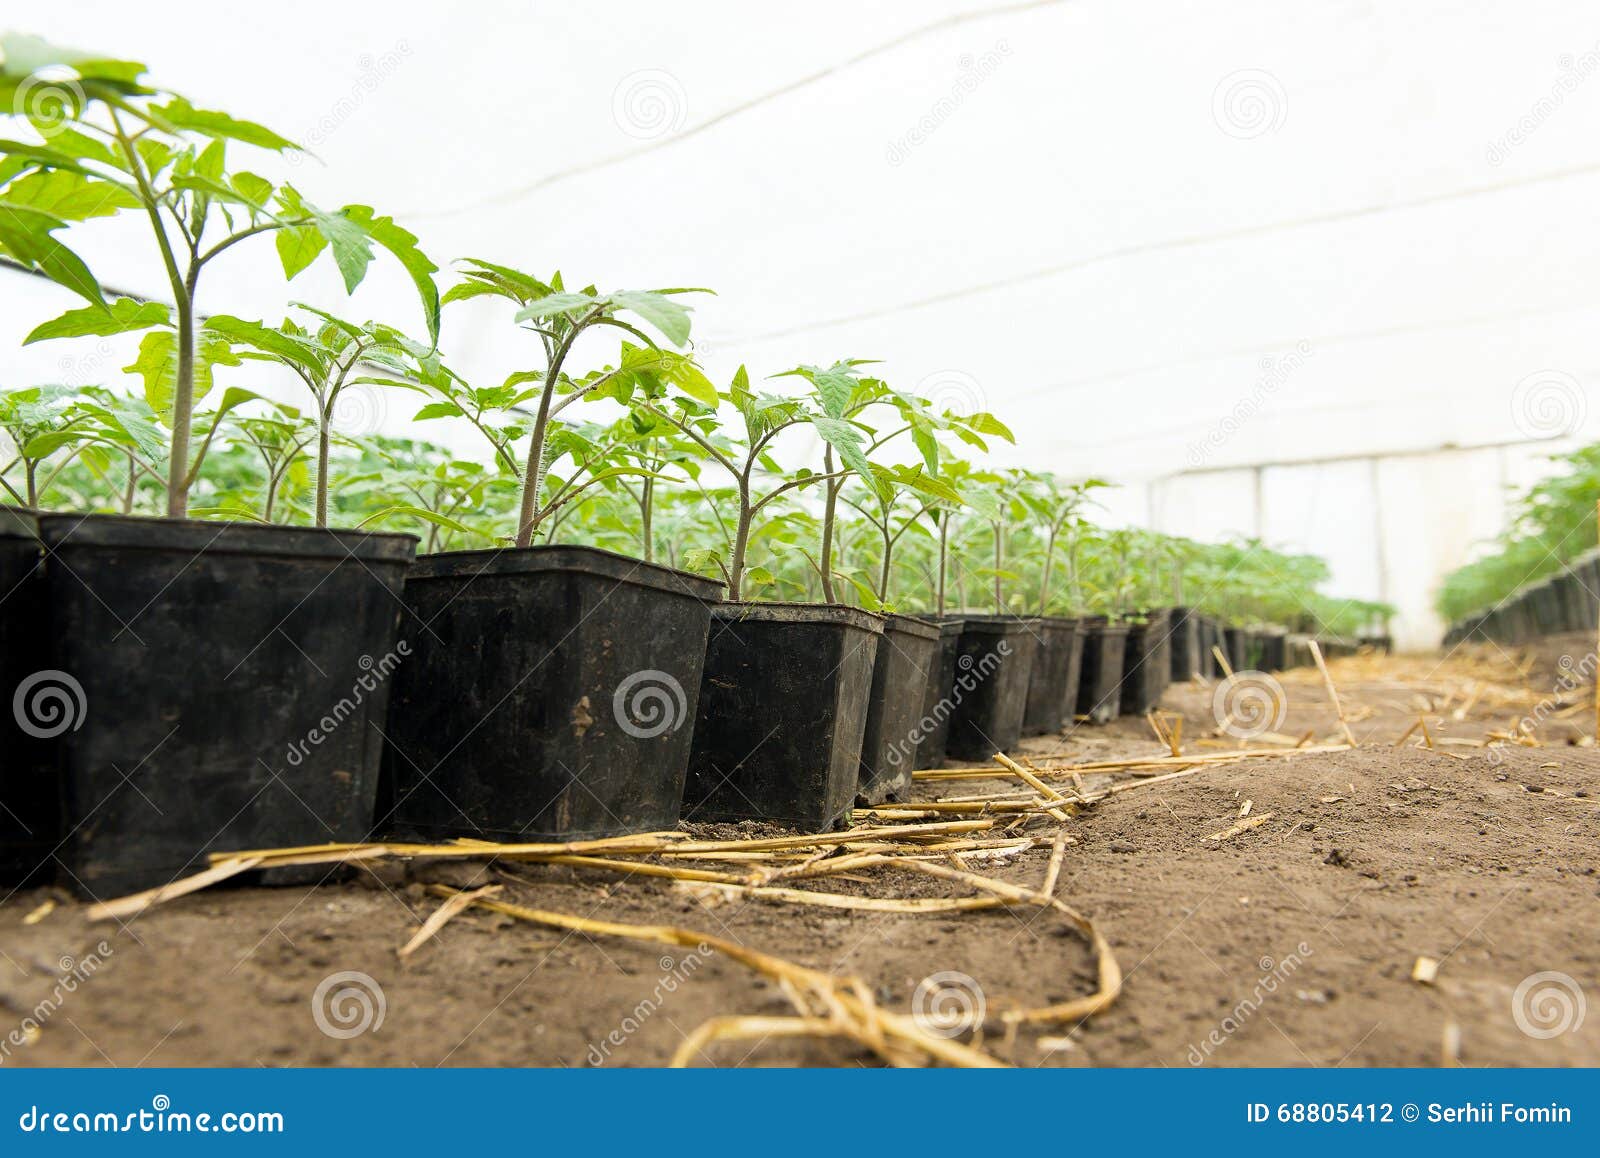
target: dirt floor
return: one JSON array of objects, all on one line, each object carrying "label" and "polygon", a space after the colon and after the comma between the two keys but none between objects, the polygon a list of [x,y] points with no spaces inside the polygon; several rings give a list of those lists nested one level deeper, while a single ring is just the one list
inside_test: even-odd
[{"label": "dirt floor", "polygon": [[[1070,1001],[1096,989],[1093,950],[1058,914],[1032,906],[936,915],[842,911],[743,898],[705,904],[678,882],[561,866],[383,862],[332,874],[323,887],[213,888],[118,922],[88,923],[83,905],[48,889],[16,894],[0,904],[0,1065],[660,1065],[706,1019],[738,1013],[783,1017],[792,1011],[780,988],[723,955],[564,932],[470,909],[404,961],[396,952],[440,902],[424,882],[503,882],[505,900],[615,922],[672,924],[718,936],[819,969],[857,976],[886,1008],[935,1016],[944,1003],[987,1014],[977,1044],[1000,1060],[1025,1065],[1600,1065],[1600,1010],[1583,1019],[1584,994],[1600,995],[1600,754],[1592,744],[1592,691],[1566,690],[1561,656],[1593,664],[1591,641],[1554,640],[1535,656],[1485,649],[1441,659],[1354,657],[1331,665],[1358,748],[1241,760],[1164,781],[1128,773],[1090,778],[1087,787],[1140,783],[1080,809],[1061,826],[1071,837],[1056,895],[1096,922],[1121,964],[1125,987],[1110,1009],[1084,1020],[1007,1030],[1005,1011]],[[1036,766],[1165,753],[1145,720],[1128,719],[1024,744]],[[711,1044],[694,1061],[715,1065],[878,1064],[871,1052],[847,1041],[773,1038]],[[1283,674],[1288,716],[1248,747],[1338,742],[1341,728],[1315,670]],[[1175,685],[1162,707],[1181,716],[1184,754],[1221,754],[1246,743],[1218,733],[1213,685]],[[859,873],[816,886],[860,896],[962,896],[971,890],[933,877]],[[1045,874],[1054,822],[1041,816],[1028,828],[1044,845],[1004,860],[969,861],[972,870],[1035,889]],[[1007,787],[970,780],[921,782],[920,800]],[[1538,745],[1480,746],[1527,715]],[[1432,985],[1412,979],[1419,956],[1438,962]],[[1269,817],[1222,840],[1212,836]]]}]

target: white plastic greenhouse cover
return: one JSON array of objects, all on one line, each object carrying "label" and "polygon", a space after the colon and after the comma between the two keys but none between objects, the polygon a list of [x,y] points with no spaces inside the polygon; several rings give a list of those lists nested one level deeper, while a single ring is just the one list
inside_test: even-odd
[{"label": "white plastic greenhouse cover", "polygon": [[[146,61],[160,83],[304,141],[316,160],[250,164],[326,203],[368,202],[412,228],[437,260],[471,255],[612,287],[711,286],[720,294],[697,306],[696,346],[716,378],[850,356],[881,358],[891,380],[999,414],[1019,432],[1003,461],[1120,481],[1107,517],[1203,536],[1242,532],[1329,557],[1339,593],[1397,602],[1401,643],[1431,646],[1439,630],[1428,609],[1437,579],[1503,523],[1503,485],[1539,475],[1547,452],[1593,437],[1600,176],[1600,35],[1592,2],[1546,0],[1507,8],[1439,2],[1161,3],[925,1],[913,4],[543,3],[305,2],[246,7],[178,0],[157,7],[77,0],[13,13],[46,39]],[[350,304],[327,267],[285,286],[266,243],[212,267],[201,308],[276,319],[291,299],[422,328],[414,296],[395,270],[370,278]],[[43,380],[120,381],[135,341],[3,348],[6,386]],[[489,380],[526,364],[525,338],[493,307],[449,311],[443,347],[468,376]],[[161,297],[163,282],[135,228],[97,222],[79,241],[104,283]],[[17,337],[73,301],[37,280],[6,273],[0,280],[6,326]],[[360,421],[399,433],[411,408],[391,399]],[[475,454],[470,431],[432,435]],[[259,388],[259,369],[222,371]]]}]

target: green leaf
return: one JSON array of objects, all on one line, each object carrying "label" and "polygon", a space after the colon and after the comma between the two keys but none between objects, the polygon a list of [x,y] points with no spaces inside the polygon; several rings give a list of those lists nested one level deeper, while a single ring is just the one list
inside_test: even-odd
[{"label": "green leaf", "polygon": [[610,295],[608,300],[618,308],[629,310],[638,315],[668,338],[675,345],[682,346],[687,343],[690,332],[689,308],[661,293],[646,291],[620,291]]},{"label": "green leaf", "polygon": [[81,221],[94,217],[115,215],[121,209],[138,208],[141,203],[136,195],[118,184],[88,177],[81,173],[64,169],[52,169],[29,173],[14,180],[4,187],[3,197],[7,204],[32,208],[66,221]]},{"label": "green leaf", "polygon": [[131,298],[117,298],[106,307],[88,307],[72,310],[35,328],[24,340],[24,345],[43,340],[89,336],[108,336],[169,323],[170,309],[159,302],[140,302]]},{"label": "green leaf", "polygon": [[[178,341],[175,331],[163,329],[147,334],[142,341],[136,361],[124,368],[125,372],[137,374],[144,378],[146,402],[170,425],[172,421],[177,381]],[[210,392],[213,384],[213,365],[239,366],[241,362],[224,337],[203,331],[197,337],[193,370],[193,400],[196,404]]]},{"label": "green leaf", "polygon": [[218,111],[196,109],[186,99],[174,96],[167,104],[155,107],[152,111],[177,128],[198,133],[215,138],[229,138],[274,151],[299,150],[298,145],[258,123],[235,118],[228,114]]},{"label": "green leaf", "polygon": [[261,324],[226,315],[213,315],[204,323],[202,331],[220,335],[230,342],[247,345],[279,361],[298,367],[319,378],[325,373],[325,357],[317,346],[310,341]]},{"label": "green leaf", "polygon": [[995,436],[1002,438],[1011,443],[1015,444],[1015,437],[1009,428],[988,412],[978,412],[967,419],[966,424],[974,431],[980,434]]},{"label": "green leaf", "polygon": [[359,286],[373,257],[370,239],[361,223],[342,214],[330,214],[311,209],[313,223],[331,248],[333,256],[343,278],[347,292],[352,292]]},{"label": "green leaf", "polygon": [[286,278],[291,280],[312,263],[328,244],[328,238],[314,225],[284,227],[276,232],[275,244]]},{"label": "green leaf", "polygon": [[344,215],[361,225],[368,235],[398,260],[410,277],[422,301],[427,325],[432,342],[436,347],[439,335],[441,303],[439,291],[432,275],[437,272],[438,266],[418,247],[415,235],[396,224],[390,216],[376,217],[370,206],[352,205],[344,208]]},{"label": "green leaf", "polygon": [[864,437],[859,429],[849,422],[827,415],[813,415],[810,419],[812,425],[818,432],[839,454],[844,464],[857,474],[878,494],[883,495],[881,482],[875,478],[864,452]]},{"label": "green leaf", "polygon": [[515,320],[519,321],[536,320],[543,318],[575,314],[589,309],[595,304],[595,300],[591,295],[569,292],[561,292],[547,295],[529,303],[516,313]]},{"label": "green leaf", "polygon": [[22,265],[39,270],[52,280],[99,306],[105,305],[101,289],[88,267],[78,255],[51,236],[51,231],[63,227],[65,222],[27,207],[11,206],[0,200],[0,252],[11,256]]},{"label": "green leaf", "polygon": [[810,375],[827,414],[835,418],[842,418],[856,386],[857,379],[840,366],[836,365],[828,370],[816,372]]}]

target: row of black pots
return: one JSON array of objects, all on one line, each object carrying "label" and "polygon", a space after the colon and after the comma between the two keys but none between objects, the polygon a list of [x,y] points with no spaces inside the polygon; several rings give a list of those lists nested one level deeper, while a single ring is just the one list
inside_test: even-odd
[{"label": "row of black pots", "polygon": [[764,821],[817,831],[838,826],[855,806],[905,798],[914,768],[988,757],[1085,717],[1096,722],[1149,709],[1176,674],[1177,654],[1203,662],[1208,635],[1235,644],[1205,617],[1158,610],[1119,624],[1096,618],[877,615],[844,606],[723,603],[718,583],[592,548],[559,546],[414,556],[415,539],[403,535],[0,510],[0,662],[12,705],[0,771],[0,853],[13,880],[42,864],[95,897],[161,884],[202,865],[208,853],[409,835],[531,842],[588,840],[700,821]]},{"label": "row of black pots", "polygon": [[1461,642],[1492,642],[1500,644],[1521,644],[1549,635],[1569,633],[1593,634],[1600,619],[1600,549],[1592,549],[1566,562],[1560,571],[1539,581],[1525,585],[1491,608],[1452,623],[1443,640],[1445,647],[1452,647]]}]

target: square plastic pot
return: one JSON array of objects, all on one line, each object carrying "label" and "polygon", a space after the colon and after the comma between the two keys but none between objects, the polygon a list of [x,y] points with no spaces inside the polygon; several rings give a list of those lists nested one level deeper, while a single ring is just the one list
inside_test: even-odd
[{"label": "square plastic pot", "polygon": [[1176,607],[1171,609],[1169,618],[1170,678],[1172,682],[1190,682],[1202,673],[1201,661],[1203,626],[1203,618],[1190,608]]},{"label": "square plastic pot", "polygon": [[1167,642],[1168,622],[1166,609],[1144,613],[1140,620],[1129,623],[1124,649],[1123,670],[1119,712],[1126,715],[1142,715],[1157,706],[1170,678],[1170,660]]},{"label": "square plastic pot", "polygon": [[406,583],[404,632],[415,652],[402,670],[391,699],[384,804],[392,830],[434,837],[470,837],[502,841],[568,841],[674,828],[678,822],[712,609],[722,587],[704,578],[591,547],[554,545],[517,549],[441,553],[421,557]]},{"label": "square plastic pot", "polygon": [[760,820],[813,832],[830,831],[843,821],[855,801],[876,657],[883,628],[883,618],[848,606],[740,602],[715,608],[694,729],[683,816],[691,822]]},{"label": "square plastic pot", "polygon": [[1077,619],[1046,617],[1036,620],[1035,656],[1030,675],[1022,730],[1024,735],[1041,735],[1058,733],[1069,722],[1076,706],[1077,688],[1081,673],[1082,643]]},{"label": "square plastic pot", "polygon": [[966,615],[963,620],[954,680],[947,694],[953,706],[947,755],[964,760],[989,761],[995,752],[1014,749],[1020,740],[1039,631],[1034,619],[992,615]]},{"label": "square plastic pot", "polygon": [[1116,718],[1120,711],[1123,673],[1128,631],[1127,624],[1111,624],[1103,617],[1090,617],[1080,621],[1084,635],[1080,686],[1076,715],[1087,717],[1092,724],[1105,724]]},{"label": "square plastic pot", "polygon": [[[35,512],[0,506],[0,884],[10,887],[41,882],[54,870],[51,854],[60,838],[59,785],[48,734],[72,707],[71,696],[48,671],[48,615],[42,551]],[[24,711],[15,707],[19,694]]]},{"label": "square plastic pot", "polygon": [[883,632],[877,647],[858,776],[857,802],[869,805],[908,799],[922,733],[920,729],[928,681],[938,662],[940,625],[904,615],[892,614],[884,617]]},{"label": "square plastic pot", "polygon": [[916,760],[916,768],[939,768],[945,761],[954,705],[950,698],[957,671],[957,664],[964,622],[963,618],[946,616],[937,618],[940,634],[936,660],[930,669],[920,726],[923,737],[918,749]]},{"label": "square plastic pot", "polygon": [[394,671],[405,666],[404,646],[398,637],[401,583],[416,549],[414,536],[185,520],[42,514],[39,519],[50,612],[50,654],[71,726],[51,725],[51,739],[62,785],[63,864],[70,885],[100,898],[161,885],[202,866],[209,852],[364,840],[371,830],[386,704]]}]

